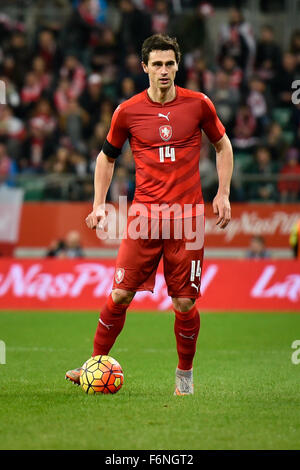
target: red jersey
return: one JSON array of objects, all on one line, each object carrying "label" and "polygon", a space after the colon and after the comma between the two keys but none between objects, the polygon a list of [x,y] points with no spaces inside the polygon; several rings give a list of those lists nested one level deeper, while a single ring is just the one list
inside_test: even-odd
[{"label": "red jersey", "polygon": [[111,127],[107,137],[108,143],[120,150],[128,138],[134,156],[136,168],[136,186],[134,203],[142,203],[149,207],[149,204],[166,204],[170,207],[177,202],[181,207],[185,204],[203,204],[199,170],[199,166],[202,129],[213,144],[221,139],[226,131],[216,113],[214,105],[208,97],[202,93],[189,90],[176,86],[176,96],[172,101],[162,104],[151,100],[146,90],[119,105],[112,118]]}]

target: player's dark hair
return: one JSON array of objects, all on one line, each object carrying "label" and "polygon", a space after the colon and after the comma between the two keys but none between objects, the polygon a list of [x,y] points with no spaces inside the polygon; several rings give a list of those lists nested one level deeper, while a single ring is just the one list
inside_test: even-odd
[{"label": "player's dark hair", "polygon": [[180,62],[181,54],[176,38],[172,38],[169,36],[161,34],[156,34],[149,37],[143,42],[142,49],[142,60],[147,66],[150,52],[156,50],[164,51],[167,50],[173,50],[175,54],[176,62],[178,63]]}]

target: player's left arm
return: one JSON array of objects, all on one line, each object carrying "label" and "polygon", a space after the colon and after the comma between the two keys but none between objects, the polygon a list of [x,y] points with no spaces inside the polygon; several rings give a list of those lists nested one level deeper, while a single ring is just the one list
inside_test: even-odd
[{"label": "player's left arm", "polygon": [[213,212],[218,218],[216,224],[223,229],[227,226],[231,218],[231,210],[229,198],[230,190],[230,185],[233,169],[233,153],[231,144],[226,132],[221,139],[213,144],[216,150],[216,164],[219,184],[217,193],[213,201]]},{"label": "player's left arm", "polygon": [[202,118],[201,126],[216,150],[216,162],[219,185],[217,193],[213,201],[213,210],[218,218],[216,224],[223,229],[227,226],[231,218],[231,211],[229,199],[230,185],[233,169],[233,156],[232,147],[223,125],[217,115],[216,110],[211,100],[205,95],[201,94]]}]

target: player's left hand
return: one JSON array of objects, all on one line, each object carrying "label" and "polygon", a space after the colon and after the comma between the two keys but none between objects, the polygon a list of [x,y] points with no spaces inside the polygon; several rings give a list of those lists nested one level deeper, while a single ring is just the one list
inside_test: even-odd
[{"label": "player's left hand", "polygon": [[218,224],[221,229],[223,229],[227,226],[231,219],[231,209],[229,200],[228,196],[219,194],[217,194],[214,199],[213,202],[213,210],[214,214],[218,217],[216,224],[217,226]]}]

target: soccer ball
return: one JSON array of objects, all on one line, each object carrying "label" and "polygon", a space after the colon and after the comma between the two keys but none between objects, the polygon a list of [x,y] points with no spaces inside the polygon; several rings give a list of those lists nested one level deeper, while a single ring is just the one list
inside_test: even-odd
[{"label": "soccer ball", "polygon": [[119,391],[123,384],[124,378],[122,369],[120,365],[116,360],[109,356],[103,355],[98,355],[89,359],[83,364],[80,377],[80,384],[83,390],[88,394],[96,394],[100,393],[105,394],[113,394]]}]

